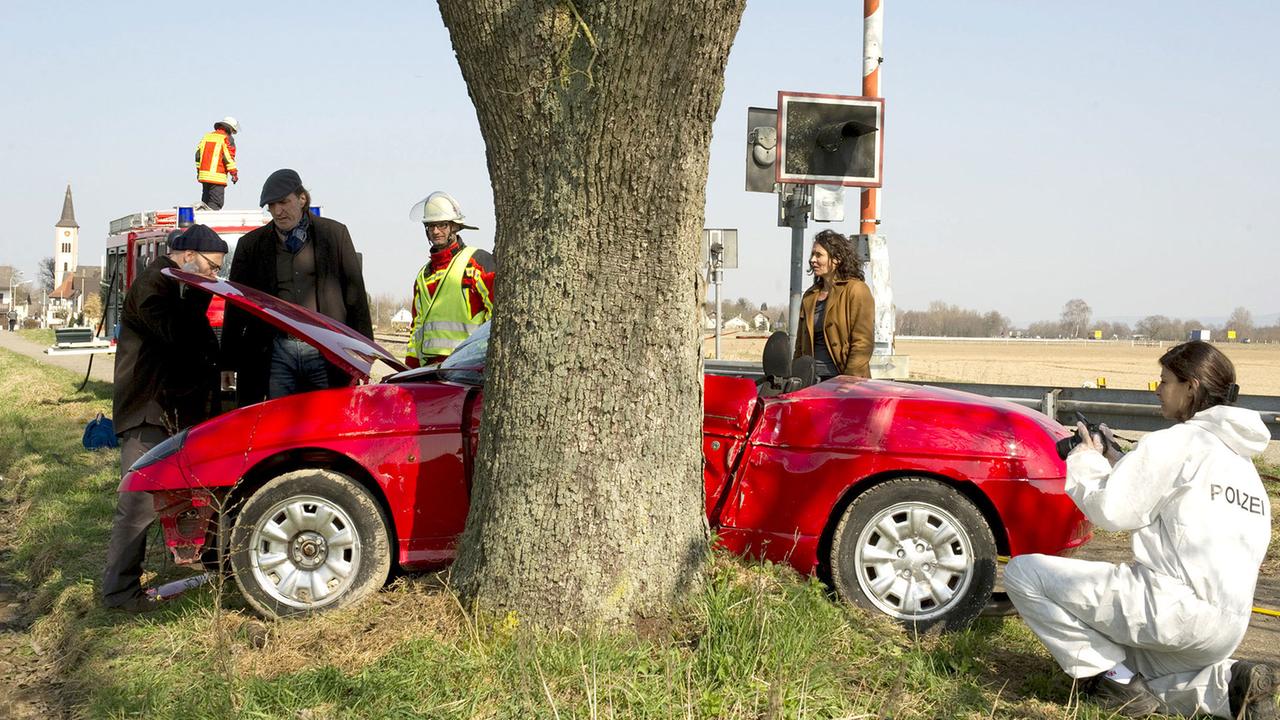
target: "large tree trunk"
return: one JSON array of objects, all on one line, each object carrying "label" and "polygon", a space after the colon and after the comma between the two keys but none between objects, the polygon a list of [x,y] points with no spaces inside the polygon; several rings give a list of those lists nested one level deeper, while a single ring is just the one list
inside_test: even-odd
[{"label": "large tree trunk", "polygon": [[628,1],[440,0],[440,7],[479,118],[494,194],[499,272],[471,510],[453,576],[463,596],[490,610],[511,610],[535,625],[611,624],[666,610],[697,583],[706,544],[700,454],[701,394],[698,276],[700,240],[711,128],[722,95],[724,68],[745,0]]}]

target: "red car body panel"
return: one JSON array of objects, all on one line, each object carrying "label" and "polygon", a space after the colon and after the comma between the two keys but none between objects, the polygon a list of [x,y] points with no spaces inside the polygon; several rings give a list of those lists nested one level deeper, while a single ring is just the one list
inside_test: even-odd
[{"label": "red car body panel", "polygon": [[[711,517],[726,548],[789,563],[802,572],[811,572],[818,566],[820,537],[840,518],[834,512],[850,492],[855,492],[869,480],[916,474],[966,485],[995,511],[997,542],[1007,554],[1058,553],[1087,541],[1091,528],[1063,491],[1065,467],[1052,446],[1058,435],[1046,418],[1014,404],[942,389],[843,377],[777,398],[763,399],[760,419],[748,437],[741,418],[753,411],[754,383],[742,378],[706,376],[704,444],[708,509],[721,505],[720,513]],[[721,479],[728,476],[728,461],[743,444],[747,446],[730,487]],[[741,412],[730,421],[735,405]]]},{"label": "red car body panel", "polygon": [[290,334],[310,340],[328,360],[358,380],[369,379],[374,362],[381,360],[396,370],[406,370],[403,362],[369,339],[348,327],[321,314],[278,299],[256,289],[226,280],[208,278],[167,267],[160,272],[184,283],[204,290]]},{"label": "red car body panel", "polygon": [[[1056,456],[1054,441],[1068,432],[1045,417],[1014,404],[953,391],[892,382],[840,378],[777,397],[761,398],[753,380],[708,374],[705,378],[703,435],[705,511],[725,548],[789,563],[806,574],[824,564],[823,545],[851,497],[885,479],[920,475],[949,483],[969,497],[989,521],[1002,553],[1061,553],[1088,540],[1091,526],[1063,491],[1065,464]],[[242,494],[285,471],[316,467],[332,468],[365,483],[378,494],[398,546],[398,564],[409,569],[437,566],[451,561],[469,509],[470,481],[483,404],[478,372],[467,382],[451,382],[449,372],[423,368],[391,376],[383,382],[289,396],[230,412],[190,429],[176,453],[126,474],[121,490],[154,492],[162,526],[176,559],[192,562],[216,525],[208,504],[224,501],[235,487]],[[236,305],[257,305],[256,315],[307,338],[345,366],[356,381],[367,380],[372,359],[390,358],[385,349],[325,318],[230,283],[171,272],[177,279],[223,296]]]},{"label": "red car body panel", "polygon": [[476,388],[448,383],[403,385],[381,384],[327,390],[290,396],[228,413],[190,429],[180,453],[127,474],[121,489],[147,492],[229,488],[259,468],[300,463],[330,467],[359,466],[378,487],[399,548],[399,563],[407,568],[438,565],[451,559],[469,507],[469,474],[464,471],[462,423],[469,397],[480,394]]}]

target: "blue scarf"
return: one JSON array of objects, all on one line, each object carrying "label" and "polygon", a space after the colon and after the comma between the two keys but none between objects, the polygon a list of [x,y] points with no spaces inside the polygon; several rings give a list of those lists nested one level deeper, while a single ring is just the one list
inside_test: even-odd
[{"label": "blue scarf", "polygon": [[304,209],[304,213],[300,221],[288,234],[285,239],[285,247],[291,253],[296,254],[300,250],[307,240],[310,213],[309,209]]}]

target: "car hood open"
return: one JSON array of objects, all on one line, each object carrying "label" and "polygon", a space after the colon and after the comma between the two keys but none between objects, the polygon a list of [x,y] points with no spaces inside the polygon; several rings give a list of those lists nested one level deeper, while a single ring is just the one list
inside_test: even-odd
[{"label": "car hood open", "polygon": [[381,360],[397,371],[408,369],[401,361],[376,343],[337,321],[315,312],[241,284],[221,279],[214,280],[172,268],[165,268],[162,273],[185,284],[224,298],[226,302],[317,348],[325,358],[358,381],[370,379],[374,362]]}]

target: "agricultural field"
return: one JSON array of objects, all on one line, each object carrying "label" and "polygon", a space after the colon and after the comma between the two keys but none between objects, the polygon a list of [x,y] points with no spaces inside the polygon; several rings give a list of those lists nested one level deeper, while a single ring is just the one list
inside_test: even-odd
[{"label": "agricultural field", "polygon": [[[989,384],[1046,385],[1077,387],[1096,382],[1103,377],[1108,387],[1124,389],[1145,389],[1160,376],[1156,359],[1172,345],[1132,345],[1126,341],[1051,342],[1028,340],[899,340],[897,354],[909,356],[911,379],[983,383]],[[1242,394],[1280,396],[1280,345],[1223,343],[1216,345],[1235,363]],[[759,361],[764,342],[763,337],[734,336],[721,338],[721,354],[724,359]],[[713,356],[714,340],[704,341],[704,357]]]}]

